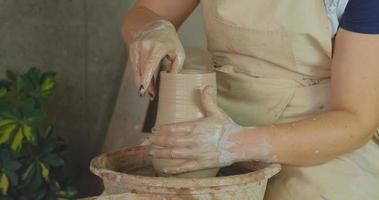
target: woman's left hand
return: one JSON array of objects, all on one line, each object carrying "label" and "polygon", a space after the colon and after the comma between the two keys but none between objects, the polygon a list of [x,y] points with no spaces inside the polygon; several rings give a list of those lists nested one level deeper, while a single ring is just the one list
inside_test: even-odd
[{"label": "woman's left hand", "polygon": [[241,132],[245,129],[237,124],[218,107],[215,100],[216,96],[216,90],[208,86],[202,90],[202,104],[206,114],[206,118],[195,121],[165,125],[155,127],[154,134],[151,140],[153,146],[149,154],[155,158],[164,159],[182,159],[187,161],[177,166],[172,166],[164,170],[165,173],[174,174],[208,168],[221,167],[227,166],[239,161],[243,161],[246,157],[245,154],[237,150],[238,142],[234,141],[232,136]]}]

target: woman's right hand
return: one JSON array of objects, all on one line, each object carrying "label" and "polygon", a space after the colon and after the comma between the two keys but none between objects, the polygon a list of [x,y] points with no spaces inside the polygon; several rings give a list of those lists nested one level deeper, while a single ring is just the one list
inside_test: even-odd
[{"label": "woman's right hand", "polygon": [[139,93],[142,97],[147,90],[151,98],[154,98],[156,93],[155,81],[153,75],[158,68],[162,59],[166,57],[171,61],[170,73],[178,73],[182,68],[185,58],[185,54],[184,49],[179,39],[174,26],[169,21],[163,20],[158,20],[148,24],[147,24],[145,28],[137,32],[132,34],[132,40],[129,46],[129,63],[133,66],[135,83],[139,88]]}]

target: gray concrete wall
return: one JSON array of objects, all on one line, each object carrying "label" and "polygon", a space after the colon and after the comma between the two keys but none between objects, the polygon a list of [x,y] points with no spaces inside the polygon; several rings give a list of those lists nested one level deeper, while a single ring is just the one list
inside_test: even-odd
[{"label": "gray concrete wall", "polygon": [[[101,151],[120,85],[125,70],[126,56],[126,50],[120,35],[120,29],[123,17],[133,1],[123,0],[114,0],[110,1],[98,0],[0,0],[0,76],[4,75],[4,68],[9,68],[18,71],[22,71],[32,66],[36,66],[46,70],[51,70],[57,72],[57,84],[55,100],[49,107],[49,120],[55,124],[57,132],[65,138],[69,146],[69,150],[67,166],[81,194],[89,194],[95,192],[97,185],[93,175],[89,174],[88,167],[90,159]],[[181,37],[185,46],[198,47],[205,47],[205,35],[198,29],[202,29],[198,9],[181,31]],[[135,91],[130,91],[130,95],[135,95]],[[131,114],[130,118],[135,117]]]},{"label": "gray concrete wall", "polygon": [[204,30],[201,11],[201,7],[199,5],[198,7],[179,29],[179,36],[184,46],[190,48],[194,47],[197,48],[206,49],[206,36]]}]

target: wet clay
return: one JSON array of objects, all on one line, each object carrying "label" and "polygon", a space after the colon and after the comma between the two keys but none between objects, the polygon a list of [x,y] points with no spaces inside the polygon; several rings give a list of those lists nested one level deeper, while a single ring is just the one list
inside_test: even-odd
[{"label": "wet clay", "polygon": [[[205,117],[205,113],[202,108],[201,103],[201,91],[205,86],[209,85],[216,88],[216,78],[215,73],[211,71],[188,69],[184,69],[180,73],[176,74],[164,72],[160,73],[161,79],[159,93],[158,111],[156,124],[158,125],[197,120]],[[168,176],[162,172],[164,168],[170,166],[174,166],[184,162],[184,160],[153,159],[153,166],[160,176]],[[177,175],[177,177],[196,178],[215,177],[219,169],[213,169],[201,170]]]}]

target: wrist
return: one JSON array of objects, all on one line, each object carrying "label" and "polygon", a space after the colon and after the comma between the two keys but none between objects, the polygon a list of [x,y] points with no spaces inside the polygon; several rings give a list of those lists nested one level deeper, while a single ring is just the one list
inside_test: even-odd
[{"label": "wrist", "polygon": [[272,162],[277,162],[277,157],[273,153],[273,148],[272,144],[271,139],[268,135],[264,133],[262,128],[251,127],[247,127],[239,132],[235,134],[233,138],[238,145],[236,145],[234,151],[238,152],[241,154],[245,155],[242,160],[236,162],[249,161]]},{"label": "wrist", "polygon": [[174,25],[169,21],[164,19],[158,19],[156,20],[155,20],[146,24],[146,25],[142,27],[142,29],[132,34],[134,39],[140,38],[144,36],[155,32],[164,31],[168,31],[174,33],[176,33],[176,29]]},{"label": "wrist", "polygon": [[160,19],[153,21],[147,24],[146,23],[145,30],[152,30],[167,29],[171,29],[176,30],[175,26],[169,21],[164,19]]}]

